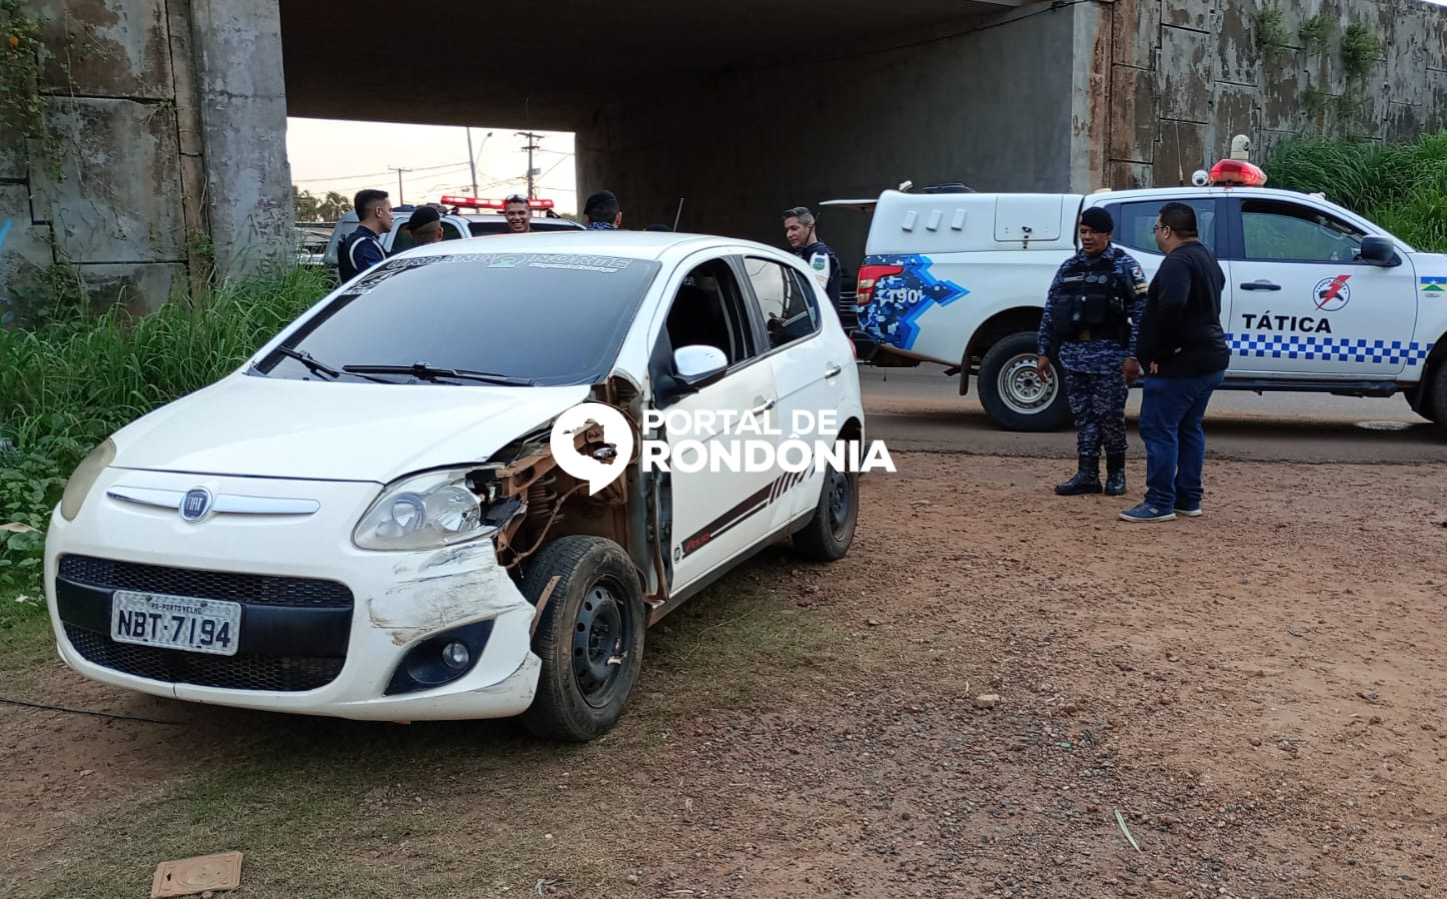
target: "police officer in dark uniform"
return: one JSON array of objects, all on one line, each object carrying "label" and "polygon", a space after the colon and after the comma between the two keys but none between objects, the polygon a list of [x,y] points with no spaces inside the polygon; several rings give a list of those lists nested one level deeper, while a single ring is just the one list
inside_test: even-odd
[{"label": "police officer in dark uniform", "polygon": [[359,219],[359,225],[343,239],[338,248],[338,271],[340,282],[345,283],[362,271],[386,259],[386,252],[380,240],[381,235],[390,231],[393,223],[393,211],[386,192],[374,189],[363,189],[354,196],[354,209]]},{"label": "police officer in dark uniform", "polygon": [[[1136,337],[1150,286],[1135,258],[1110,243],[1114,222],[1105,208],[1091,207],[1081,214],[1078,231],[1082,249],[1060,267],[1047,296],[1038,339],[1038,369],[1043,378],[1049,376],[1051,357],[1058,357],[1077,431],[1078,471],[1074,477],[1055,488],[1060,496],[1090,493],[1124,494],[1126,441],[1124,413],[1129,387],[1120,375],[1125,360],[1135,356]],[[1098,461],[1103,448],[1107,458],[1107,481],[1102,488]]]},{"label": "police officer in dark uniform", "polygon": [[816,237],[816,219],[807,207],[798,206],[784,212],[785,235],[792,251],[807,263],[826,293],[831,303],[839,312],[846,330],[857,323],[845,314],[852,310],[846,310],[841,304],[841,281],[842,267],[834,250]]}]

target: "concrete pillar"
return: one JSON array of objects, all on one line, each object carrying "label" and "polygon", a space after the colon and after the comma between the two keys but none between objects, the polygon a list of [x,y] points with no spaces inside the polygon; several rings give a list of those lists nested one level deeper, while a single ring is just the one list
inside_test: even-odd
[{"label": "concrete pillar", "polygon": [[223,278],[252,274],[291,251],[291,186],[284,139],[286,120],[278,13],[274,0],[108,0],[103,3],[60,3],[31,0],[20,14],[40,24],[42,41],[50,56],[34,89],[42,100],[45,140],[19,140],[12,125],[0,124],[0,296],[20,304],[40,295],[46,269],[59,263],[77,270],[98,304],[121,300],[136,311],[154,310],[177,290],[203,283],[214,272]]}]

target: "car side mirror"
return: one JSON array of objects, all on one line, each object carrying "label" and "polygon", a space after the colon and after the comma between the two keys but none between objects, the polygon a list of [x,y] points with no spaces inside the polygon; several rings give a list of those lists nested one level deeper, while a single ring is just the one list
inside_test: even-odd
[{"label": "car side mirror", "polygon": [[1360,249],[1359,257],[1362,261],[1381,266],[1393,266],[1399,264],[1393,243],[1390,239],[1382,236],[1371,235],[1363,238]]},{"label": "car side mirror", "polygon": [[691,389],[698,389],[718,381],[726,372],[728,363],[726,355],[719,348],[707,345],[687,345],[675,350],[673,359],[675,376],[680,383]]}]

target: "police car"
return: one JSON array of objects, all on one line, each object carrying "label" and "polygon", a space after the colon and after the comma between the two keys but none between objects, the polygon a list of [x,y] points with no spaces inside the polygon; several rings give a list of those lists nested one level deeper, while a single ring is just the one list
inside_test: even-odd
[{"label": "police car", "polygon": [[878,345],[875,365],[941,364],[959,377],[962,396],[975,374],[982,405],[994,422],[1008,430],[1054,430],[1070,418],[1060,376],[1041,378],[1036,371],[1036,334],[1049,284],[1060,264],[1077,250],[1076,221],[1083,208],[1101,205],[1115,220],[1113,242],[1134,256],[1149,279],[1164,258],[1154,242],[1153,225],[1162,204],[1177,200],[1195,208],[1200,239],[1215,251],[1228,278],[1220,316],[1233,355],[1222,389],[1320,392],[1350,396],[1386,397],[1401,393],[1419,415],[1447,426],[1447,256],[1417,250],[1359,215],[1322,197],[1266,187],[1262,169],[1240,159],[1226,159],[1192,178],[1196,186],[1075,194],[992,194],[971,192],[961,186],[924,192],[888,190],[875,200],[833,200],[823,204],[874,209],[856,292],[861,326]]},{"label": "police car", "polygon": [[[786,438],[810,414],[816,440],[834,446],[864,439],[864,416],[851,342],[807,265],[777,248],[718,236],[597,230],[439,242],[390,257],[338,287],[221,380],[142,417],[105,440],[73,473],[46,533],[45,584],[52,624],[64,663],[96,681],[183,701],[390,722],[515,716],[543,737],[586,741],[615,725],[640,673],[645,629],[758,551],[787,537],[805,558],[827,563],[848,553],[859,512],[858,468],[834,456],[813,465],[784,464]],[[755,450],[777,444],[779,465],[698,465],[682,446]],[[681,454],[672,467],[644,465],[644,441]],[[578,459],[611,466],[612,480],[577,470]]]},{"label": "police car", "polygon": [[[498,234],[511,233],[502,214],[505,205],[504,200],[463,196],[444,195],[438,203],[428,204],[438,208],[444,241]],[[533,232],[554,231],[585,231],[581,224],[556,215],[554,201],[547,199],[534,199],[528,202],[535,213],[531,225]],[[408,204],[395,207],[392,230],[380,237],[383,248],[389,255],[406,251],[415,245],[410,230],[403,230],[417,206]],[[358,226],[360,220],[354,211],[349,211],[339,220],[322,255],[322,263],[334,270],[338,267],[337,253],[342,240]],[[492,210],[488,212],[465,212],[461,210]]]}]

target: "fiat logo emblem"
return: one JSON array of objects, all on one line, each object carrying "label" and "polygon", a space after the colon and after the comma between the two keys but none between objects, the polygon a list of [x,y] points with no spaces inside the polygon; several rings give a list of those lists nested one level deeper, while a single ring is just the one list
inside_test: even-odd
[{"label": "fiat logo emblem", "polygon": [[211,492],[204,488],[193,488],[186,493],[181,503],[180,514],[183,519],[188,522],[195,522],[204,517],[211,507],[213,500]]}]

